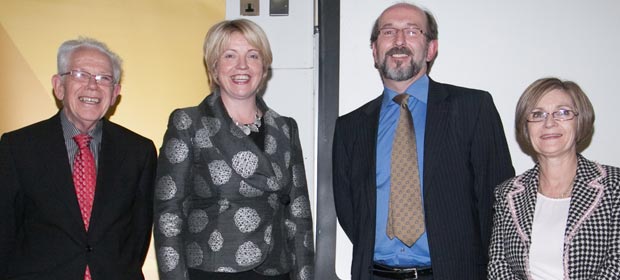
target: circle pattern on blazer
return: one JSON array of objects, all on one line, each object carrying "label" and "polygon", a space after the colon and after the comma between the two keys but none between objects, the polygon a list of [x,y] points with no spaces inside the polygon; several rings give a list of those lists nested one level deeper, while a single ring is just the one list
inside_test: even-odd
[{"label": "circle pattern on blazer", "polygon": [[272,155],[277,151],[277,143],[276,138],[270,135],[266,135],[264,140],[265,150],[266,153]]},{"label": "circle pattern on blazer", "polygon": [[216,272],[222,272],[233,273],[237,271],[233,268],[229,267],[221,267],[217,269]]},{"label": "circle pattern on blazer", "polygon": [[280,273],[277,269],[273,268],[269,268],[269,269],[264,270],[262,273],[267,276],[275,276],[280,274]]},{"label": "circle pattern on blazer", "polygon": [[216,185],[222,185],[226,183],[227,183],[231,176],[232,172],[231,168],[228,166],[224,160],[215,160],[208,164],[208,168],[213,182]]},{"label": "circle pattern on blazer", "polygon": [[268,203],[274,210],[278,210],[280,205],[278,195],[274,193],[273,193],[269,195],[268,199]]},{"label": "circle pattern on blazer", "polygon": [[272,237],[272,225],[270,225],[266,227],[264,235],[264,240],[266,244],[271,245]]},{"label": "circle pattern on blazer", "polygon": [[272,110],[268,110],[270,111],[265,112],[263,116],[263,120],[264,120],[266,124],[271,126],[274,128],[279,129],[277,124],[276,123],[275,118],[279,117],[279,115],[273,111]]},{"label": "circle pattern on blazer", "polygon": [[287,229],[288,237],[290,239],[294,238],[296,233],[297,227],[296,229],[296,224],[292,221],[288,219],[285,219],[285,225]]},{"label": "circle pattern on blazer", "polygon": [[189,116],[186,112],[180,110],[175,112],[173,115],[173,123],[174,125],[177,130],[185,130],[191,126],[192,122],[191,118]]},{"label": "circle pattern on blazer", "polygon": [[221,127],[221,122],[219,119],[211,117],[202,117],[201,120],[202,123],[209,133],[208,134],[209,137],[216,135],[219,131]]},{"label": "circle pattern on blazer", "polygon": [[278,184],[277,180],[278,179],[274,176],[267,178],[267,185],[270,190],[275,191],[279,190],[280,189],[280,185]]},{"label": "circle pattern on blazer", "polygon": [[162,234],[167,237],[171,237],[176,236],[181,233],[182,219],[178,215],[170,213],[165,213],[160,216],[159,223],[159,227]]},{"label": "circle pattern on blazer", "polygon": [[299,165],[295,165],[294,164],[292,173],[293,179],[293,186],[298,188],[303,187],[305,187],[305,179],[303,166]]},{"label": "circle pattern on blazer", "polygon": [[261,251],[252,241],[247,241],[240,246],[237,251],[235,255],[237,264],[241,266],[249,266],[257,263],[261,259],[262,255]]},{"label": "circle pattern on blazer", "polygon": [[224,241],[222,234],[217,230],[214,230],[211,234],[209,239],[208,241],[209,247],[210,245],[211,250],[216,252],[220,250],[222,248]]},{"label": "circle pattern on blazer", "polygon": [[209,136],[210,132],[207,128],[201,128],[196,131],[194,139],[194,142],[198,148],[209,148],[213,147],[212,141],[211,140]]},{"label": "circle pattern on blazer", "polygon": [[230,203],[227,198],[226,200],[224,197],[224,199],[220,199],[218,202],[218,206],[219,204],[220,206],[219,212],[222,213],[226,211],[230,206]]},{"label": "circle pattern on blazer", "polygon": [[241,151],[233,156],[232,161],[233,168],[238,174],[244,178],[248,178],[249,176],[253,175],[258,165],[258,157],[253,153],[249,151]]},{"label": "circle pattern on blazer", "polygon": [[287,152],[284,153],[284,157],[285,165],[286,168],[289,168],[291,159],[291,153],[287,151]]},{"label": "circle pattern on blazer", "polygon": [[195,242],[193,242],[188,245],[186,249],[187,265],[190,267],[196,267],[202,264],[203,260],[203,252],[199,244]]},{"label": "circle pattern on blazer", "polygon": [[273,162],[272,165],[273,170],[277,180],[278,181],[282,180],[283,175],[282,171],[280,167],[277,163]]},{"label": "circle pattern on blazer", "polygon": [[162,271],[164,272],[168,272],[173,270],[177,267],[179,260],[179,256],[178,252],[171,247],[161,247],[160,251],[159,249],[158,257],[160,261],[161,265],[159,266]]},{"label": "circle pattern on blazer", "polygon": [[288,126],[288,124],[287,126],[286,124],[282,126],[282,131],[285,136],[290,139],[290,130]]},{"label": "circle pattern on blazer", "polygon": [[244,233],[255,231],[261,222],[261,218],[256,210],[248,207],[240,207],[236,212],[234,216],[234,220],[235,224],[240,231]]},{"label": "circle pattern on blazer", "polygon": [[197,233],[203,231],[204,229],[207,225],[209,221],[206,211],[205,211],[201,209],[194,209],[190,214],[188,218],[188,223],[189,231],[193,233]]},{"label": "circle pattern on blazer", "polygon": [[179,163],[183,161],[187,158],[189,150],[187,145],[182,141],[178,139],[174,138],[166,143],[165,152],[166,156],[169,161],[174,164]]},{"label": "circle pattern on blazer", "polygon": [[291,207],[291,212],[295,217],[300,218],[307,218],[311,216],[310,206],[308,203],[309,199],[304,196],[299,196],[293,200]]},{"label": "circle pattern on blazer", "polygon": [[171,176],[165,175],[167,176],[162,176],[158,181],[156,186],[155,193],[157,199],[164,200],[170,200],[176,195],[177,189],[176,185]]}]

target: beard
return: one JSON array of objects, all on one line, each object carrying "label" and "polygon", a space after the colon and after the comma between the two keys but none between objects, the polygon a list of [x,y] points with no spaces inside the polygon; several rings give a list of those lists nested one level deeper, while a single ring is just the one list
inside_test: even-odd
[{"label": "beard", "polygon": [[[408,48],[396,48],[396,47],[389,50],[385,55],[383,60],[379,62],[378,67],[382,74],[384,78],[396,81],[404,81],[410,79],[415,76],[419,74],[422,68],[421,63],[425,63],[424,61],[420,62],[415,62],[412,53]],[[396,67],[390,67],[386,62],[389,56],[394,54],[405,54],[410,56],[411,58],[408,63],[400,61],[396,62]],[[427,56],[425,53],[423,57]]]}]

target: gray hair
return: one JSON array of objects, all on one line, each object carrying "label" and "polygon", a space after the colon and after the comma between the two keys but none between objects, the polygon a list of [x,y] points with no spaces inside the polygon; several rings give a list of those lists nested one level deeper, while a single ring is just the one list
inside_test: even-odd
[{"label": "gray hair", "polygon": [[90,48],[98,50],[109,58],[111,62],[113,70],[113,77],[116,85],[120,82],[122,71],[122,59],[108,48],[106,44],[95,39],[86,37],[79,37],[75,40],[69,40],[62,43],[58,50],[57,59],[57,64],[58,74],[65,73],[70,71],[69,66],[70,59],[73,52],[81,48]]}]

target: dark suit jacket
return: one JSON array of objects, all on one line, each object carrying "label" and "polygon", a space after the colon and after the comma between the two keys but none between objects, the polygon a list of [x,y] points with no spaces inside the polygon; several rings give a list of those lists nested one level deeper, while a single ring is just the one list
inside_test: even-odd
[{"label": "dark suit jacket", "polygon": [[[426,127],[424,163],[424,195],[425,215],[434,279],[485,279],[492,220],[493,191],[496,185],[508,178],[515,176],[501,121],[489,93],[435,82],[431,80],[429,86]],[[376,154],[377,133],[382,96],[379,97],[354,111],[338,118],[335,130],[333,152],[333,186],[336,210],[340,224],[353,244],[352,279],[372,279],[372,274],[369,270],[373,261],[375,236],[376,180]]]},{"label": "dark suit jacket", "polygon": [[52,118],[3,135],[0,142],[0,279],[61,279],[74,280],[83,279],[86,265],[90,267],[92,280],[143,279],[141,268],[147,252],[151,234],[154,175],[156,164],[156,153],[152,141],[104,119],[96,189],[89,231],[85,231],[74,188],[72,174],[64,140],[59,113]]}]

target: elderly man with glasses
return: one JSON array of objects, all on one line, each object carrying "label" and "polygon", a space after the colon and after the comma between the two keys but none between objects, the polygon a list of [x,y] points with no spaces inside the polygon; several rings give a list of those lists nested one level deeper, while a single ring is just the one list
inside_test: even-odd
[{"label": "elderly man with glasses", "polygon": [[151,233],[153,189],[156,164],[156,151],[152,141],[109,121],[104,117],[110,108],[115,105],[120,91],[121,59],[101,42],[86,38],[63,42],[58,51],[58,73],[52,76],[53,93],[62,104],[60,111],[51,118],[5,134],[0,139],[0,249],[0,279],[93,279],[97,280],[144,279],[141,269],[148,249]]}]

